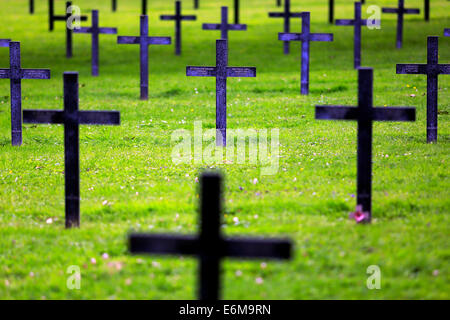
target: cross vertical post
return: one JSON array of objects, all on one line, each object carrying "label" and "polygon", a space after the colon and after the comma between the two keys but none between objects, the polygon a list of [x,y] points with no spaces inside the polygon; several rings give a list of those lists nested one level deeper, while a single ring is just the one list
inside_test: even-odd
[{"label": "cross vertical post", "polygon": [[239,10],[240,4],[239,0],[234,0],[234,22],[235,24],[239,24],[239,17],[240,15]]},{"label": "cross vertical post", "polygon": [[438,74],[450,74],[450,64],[439,64],[438,59],[439,54],[438,49],[438,36],[430,36],[427,40],[427,64],[397,64],[396,69],[396,74],[423,74],[427,75],[427,143],[437,142],[438,124]]},{"label": "cross vertical post", "polygon": [[11,128],[12,146],[20,146],[22,143],[22,100],[21,79],[50,79],[50,70],[46,69],[21,69],[21,55],[20,42],[16,42],[8,41],[10,54],[10,69],[0,69],[0,79],[10,79],[10,86],[11,118]]},{"label": "cross vertical post", "polygon": [[115,12],[117,11],[117,0],[112,0],[112,11]]},{"label": "cross vertical post", "polygon": [[34,14],[34,0],[29,0],[29,12],[30,14]]},{"label": "cross vertical post", "polygon": [[142,0],[142,15],[147,15],[147,0]]},{"label": "cross vertical post", "polygon": [[194,0],[194,9],[199,9],[199,0]]},{"label": "cross vertical post", "polygon": [[200,236],[189,236],[158,234],[130,234],[129,239],[129,251],[134,254],[184,255],[195,256],[199,257],[199,276],[198,299],[205,301],[215,301],[221,298],[221,260],[226,257],[252,259],[291,259],[292,244],[290,240],[284,239],[238,238],[224,238],[221,231],[222,203],[222,177],[216,173],[203,173],[200,178],[201,197],[200,202]]},{"label": "cross vertical post", "polygon": [[333,24],[334,20],[334,0],[329,0],[329,23],[332,24]]},{"label": "cross vertical post", "polygon": [[424,9],[425,15],[424,17],[426,21],[429,21],[430,17],[430,0],[424,0]]},{"label": "cross vertical post", "polygon": [[80,192],[79,151],[79,124],[100,125],[120,125],[120,113],[115,111],[79,111],[79,97],[78,92],[79,88],[78,77],[78,73],[74,72],[64,72],[64,110],[23,110],[24,123],[39,124],[64,124],[65,169],[65,224],[66,228],[80,227]]},{"label": "cross vertical post", "polygon": [[228,39],[228,7],[221,7],[221,39]]},{"label": "cross vertical post", "polygon": [[323,120],[356,120],[358,129],[357,138],[357,204],[362,206],[362,211],[366,212],[367,216],[365,222],[370,222],[372,215],[372,143],[373,121],[415,121],[415,108],[401,107],[377,108],[373,107],[373,69],[369,68],[358,68],[358,107],[338,106],[316,106],[316,119]]}]

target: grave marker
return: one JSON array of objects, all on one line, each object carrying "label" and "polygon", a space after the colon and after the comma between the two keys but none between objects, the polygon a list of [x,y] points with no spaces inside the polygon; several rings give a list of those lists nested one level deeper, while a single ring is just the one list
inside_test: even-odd
[{"label": "grave marker", "polygon": [[200,233],[198,237],[192,236],[169,235],[161,234],[130,234],[129,239],[129,251],[134,254],[181,255],[197,256],[200,260],[199,267],[199,285],[198,296],[199,300],[214,301],[221,298],[221,260],[225,258],[268,259],[286,260],[291,258],[292,244],[289,239],[237,238],[224,238],[221,231],[222,221],[222,180],[220,175],[213,173],[203,173],[200,179],[201,194],[200,199]]},{"label": "grave marker", "polygon": [[188,21],[195,21],[197,16],[193,15],[184,15],[183,17],[182,12],[181,1],[176,1],[175,4],[175,15],[161,15],[160,18],[162,20],[174,20],[175,22],[175,54],[180,56],[181,52],[181,41],[182,37],[181,30],[181,23],[183,20]]},{"label": "grave marker", "polygon": [[50,79],[50,70],[46,69],[21,69],[21,57],[20,42],[9,42],[10,54],[10,69],[0,69],[0,79],[10,79],[11,121],[11,126],[12,146],[20,146],[22,143],[22,100],[21,79]]},{"label": "grave marker", "polygon": [[372,188],[372,141],[373,121],[415,121],[415,108],[401,107],[385,107],[381,108],[373,107],[373,68],[358,68],[358,107],[338,106],[316,106],[316,113],[315,118],[321,120],[356,120],[358,124],[357,153],[357,205],[361,205],[364,212],[368,212],[367,222],[371,221],[372,212],[371,208]]},{"label": "grave marker", "polygon": [[403,28],[404,14],[419,14],[421,10],[417,9],[408,9],[404,7],[404,0],[398,0],[398,8],[382,8],[382,12],[385,13],[390,13],[397,14],[397,36],[396,45],[397,49],[402,47],[403,35]]},{"label": "grave marker", "polygon": [[120,113],[116,111],[79,111],[78,73],[74,72],[64,72],[64,110],[24,110],[23,115],[24,123],[37,124],[64,124],[65,174],[65,222],[66,228],[80,227],[80,188],[79,165],[79,125],[83,124],[92,125],[120,125]]},{"label": "grave marker", "polygon": [[307,95],[309,92],[309,72],[310,50],[310,41],[322,41],[329,42],[333,41],[333,34],[325,33],[310,33],[310,12],[301,12],[302,22],[302,33],[279,33],[279,40],[284,41],[302,41],[301,69],[301,94]]},{"label": "grave marker", "polygon": [[429,143],[437,141],[438,120],[438,74],[450,74],[450,64],[438,64],[438,36],[429,36],[427,42],[427,64],[397,64],[396,69],[396,74],[423,74],[427,75],[427,142]]},{"label": "grave marker", "polygon": [[[293,12],[290,11],[290,0],[285,0],[284,7],[284,12],[271,12],[269,13],[269,17],[274,18],[283,18],[284,20],[284,27],[283,32],[285,33],[289,33],[290,31],[290,18],[296,18],[294,17],[300,18],[302,17],[301,13],[297,13]],[[283,46],[283,50],[284,54],[289,54],[290,49],[290,45],[289,41],[284,41]]]},{"label": "grave marker", "polygon": [[73,55],[72,48],[72,34],[73,30],[67,26],[69,19],[79,18],[81,22],[82,21],[87,21],[87,16],[72,16],[72,12],[68,11],[72,4],[70,1],[66,2],[66,15],[54,15],[54,0],[49,0],[49,30],[52,31],[54,30],[54,21],[65,21],[66,37],[66,57],[70,59]]},{"label": "grave marker", "polygon": [[186,69],[186,75],[189,76],[212,77],[216,77],[216,142],[217,146],[226,146],[227,111],[227,77],[256,77],[256,67],[228,67],[228,44],[227,40],[222,39],[220,40],[216,40],[216,67],[200,67],[188,66]]},{"label": "grave marker", "polygon": [[141,94],[140,96],[141,100],[148,100],[148,85],[149,81],[148,66],[148,45],[166,45],[171,44],[171,37],[149,37],[148,34],[149,25],[148,24],[148,16],[142,15],[140,18],[140,36],[118,36],[118,44],[140,44],[140,84]]},{"label": "grave marker", "polygon": [[75,33],[80,33],[91,34],[92,38],[91,45],[92,46],[91,51],[91,60],[92,68],[91,72],[93,76],[99,76],[99,34],[117,34],[117,28],[111,28],[99,27],[99,15],[98,10],[92,10],[92,27],[82,27],[74,30]]},{"label": "grave marker", "polygon": [[221,39],[227,40],[228,38],[228,32],[229,30],[236,31],[246,31],[247,29],[247,25],[245,24],[228,24],[228,7],[223,6],[222,8],[221,6],[221,23],[219,24],[204,23],[202,26],[203,31],[204,30],[220,30],[221,32]]},{"label": "grave marker", "polygon": [[336,20],[336,25],[341,26],[354,26],[354,68],[360,67],[361,63],[361,26],[368,26],[368,20],[362,19],[361,8],[361,2],[354,2],[354,19],[340,19]]}]

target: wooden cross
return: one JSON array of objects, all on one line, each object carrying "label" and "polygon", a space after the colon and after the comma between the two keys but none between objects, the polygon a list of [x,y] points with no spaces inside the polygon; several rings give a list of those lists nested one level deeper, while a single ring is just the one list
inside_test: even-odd
[{"label": "wooden cross", "polygon": [[361,63],[361,27],[369,25],[367,19],[362,19],[361,8],[361,2],[354,2],[354,19],[340,19],[336,20],[336,25],[341,26],[354,26],[354,69],[360,67]]},{"label": "wooden cross", "polygon": [[236,31],[246,31],[247,29],[247,25],[245,24],[228,24],[228,7],[224,6],[222,7],[221,8],[221,23],[219,24],[204,23],[202,26],[203,31],[204,30],[221,30],[221,39],[226,40],[228,40],[228,32],[229,30]]},{"label": "wooden cross", "polygon": [[392,13],[397,14],[397,36],[396,45],[397,49],[402,47],[403,35],[403,26],[404,14],[419,14],[421,10],[417,9],[408,9],[404,7],[404,0],[398,0],[398,8],[382,8],[382,12],[385,13]]},{"label": "wooden cross", "polygon": [[[301,13],[297,13],[293,12],[290,11],[290,0],[285,0],[284,5],[284,12],[269,12],[269,17],[274,18],[283,18],[284,20],[284,27],[283,32],[285,33],[289,33],[290,31],[290,19],[295,17],[300,18],[302,17]],[[290,45],[289,41],[284,41],[283,44],[283,50],[284,54],[289,54],[290,49]]]},{"label": "wooden cross", "polygon": [[310,12],[301,12],[302,22],[302,33],[279,33],[279,40],[286,41],[302,41],[301,74],[301,94],[307,95],[309,92],[309,72],[310,50],[310,41],[322,41],[329,42],[333,41],[333,34],[325,33],[310,33]]},{"label": "wooden cross", "polygon": [[396,69],[396,74],[423,74],[427,75],[427,142],[429,143],[437,141],[438,120],[438,74],[450,74],[450,64],[438,64],[438,36],[430,36],[427,40],[427,64],[397,64]]},{"label": "wooden cross", "polygon": [[189,76],[212,77],[216,77],[216,142],[217,146],[226,146],[227,111],[227,77],[256,77],[256,67],[228,67],[228,41],[223,39],[220,40],[216,40],[216,67],[200,67],[188,66],[186,69],[186,75]]},{"label": "wooden cross", "polygon": [[115,12],[117,11],[117,0],[112,0],[112,11]]},{"label": "wooden cross", "polygon": [[118,44],[140,44],[140,84],[141,94],[140,96],[141,100],[148,100],[149,67],[148,66],[148,45],[167,45],[171,44],[171,37],[149,37],[148,34],[149,25],[148,24],[148,16],[142,15],[140,18],[140,36],[118,36]]},{"label": "wooden cross", "polygon": [[224,238],[221,231],[222,221],[222,179],[219,174],[211,173],[203,173],[200,179],[201,192],[200,197],[200,233],[198,237],[192,236],[169,235],[161,234],[130,234],[129,239],[129,251],[134,254],[180,255],[199,256],[199,283],[198,296],[200,300],[214,301],[221,298],[221,262],[222,258],[267,259],[287,260],[291,258],[292,244],[289,239],[237,238]]},{"label": "wooden cross", "polygon": [[67,25],[71,17],[80,19],[80,21],[87,21],[87,16],[73,16],[69,9],[72,5],[71,1],[66,2],[66,14],[60,16],[54,14],[54,0],[49,0],[49,30],[52,31],[54,30],[54,21],[65,21],[66,37],[66,57],[70,59],[73,55],[72,48],[72,34],[73,30]]},{"label": "wooden cross", "polygon": [[445,28],[447,29],[444,29],[444,36],[449,37],[450,37],[450,29],[449,28]]},{"label": "wooden cross", "polygon": [[315,118],[321,120],[356,120],[358,124],[357,153],[357,204],[362,206],[363,211],[369,214],[367,222],[371,220],[372,177],[372,141],[373,121],[415,121],[415,108],[390,107],[378,108],[373,106],[373,68],[358,68],[358,107],[338,106],[316,106],[316,111]]},{"label": "wooden cross", "polygon": [[34,14],[34,0],[29,0],[29,12],[30,14]]},{"label": "wooden cross", "polygon": [[79,102],[78,85],[78,73],[74,72],[64,72],[64,110],[24,110],[23,115],[24,123],[37,124],[64,124],[65,164],[65,222],[66,228],[80,227],[80,189],[79,166],[79,124],[96,125],[120,125],[120,113],[116,111],[78,111]]},{"label": "wooden cross", "polygon": [[11,42],[11,39],[0,39],[0,47],[9,47],[9,43]]},{"label": "wooden cross", "polygon": [[424,10],[425,14],[424,17],[426,21],[429,21],[430,15],[430,1],[428,0],[424,0]]},{"label": "wooden cross", "polygon": [[11,126],[12,146],[20,146],[22,143],[22,100],[21,79],[50,79],[50,70],[46,69],[21,69],[21,57],[20,42],[9,42],[10,54],[10,69],[0,69],[0,79],[10,79],[11,109]]},{"label": "wooden cross", "polygon": [[86,33],[86,34],[90,33],[92,37],[91,62],[92,67],[91,72],[93,76],[99,76],[99,34],[117,34],[117,28],[111,28],[99,27],[99,15],[98,10],[92,10],[92,27],[81,27],[73,30],[76,33]]},{"label": "wooden cross", "polygon": [[182,39],[181,30],[181,21],[184,20],[196,21],[196,16],[194,15],[184,15],[183,17],[182,12],[181,1],[176,1],[175,4],[175,15],[161,15],[160,18],[162,20],[174,20],[175,22],[175,54],[180,56],[181,52],[181,37]]}]

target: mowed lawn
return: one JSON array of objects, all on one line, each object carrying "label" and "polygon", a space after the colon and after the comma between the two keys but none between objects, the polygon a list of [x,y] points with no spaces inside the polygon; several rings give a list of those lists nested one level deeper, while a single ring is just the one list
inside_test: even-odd
[{"label": "mowed lawn", "polygon": [[[291,44],[291,55],[284,55],[276,34],[282,30],[282,19],[268,18],[268,11],[280,11],[273,0],[248,0],[241,3],[241,23],[248,23],[248,32],[230,31],[229,56],[231,66],[257,66],[257,78],[228,79],[228,127],[232,129],[280,129],[279,169],[275,175],[260,176],[261,165],[226,163],[216,166],[225,174],[224,235],[290,237],[296,246],[290,262],[224,260],[223,266],[223,299],[450,299],[449,197],[450,97],[448,76],[439,76],[439,131],[437,144],[426,144],[426,76],[395,75],[395,63],[425,63],[427,35],[439,35],[440,63],[450,63],[450,38],[442,37],[444,27],[450,27],[450,4],[444,0],[432,0],[431,22],[425,22],[422,14],[406,16],[403,49],[395,49],[396,15],[383,14],[381,30],[363,30],[362,65],[374,68],[374,103],[378,106],[412,106],[417,108],[417,121],[412,123],[374,123],[373,152],[373,224],[358,225],[348,219],[348,213],[355,209],[356,179],[356,123],[352,121],[315,121],[314,106],[318,104],[355,105],[357,101],[357,73],[353,68],[353,28],[328,25],[327,0],[293,1],[293,11],[311,11],[311,32],[334,32],[334,43],[311,43],[310,96],[300,96],[300,43]],[[150,84],[148,101],[139,101],[139,47],[130,45],[117,45],[117,36],[103,35],[100,40],[100,77],[90,76],[90,35],[74,35],[74,58],[65,59],[65,34],[62,22],[56,22],[54,32],[48,32],[47,1],[36,0],[36,14],[29,15],[26,0],[2,0],[0,5],[0,38],[11,38],[21,42],[23,68],[51,68],[52,80],[24,80],[23,85],[23,109],[62,109],[62,72],[78,71],[80,75],[80,110],[120,110],[122,123],[119,127],[80,126],[81,229],[64,230],[64,150],[63,127],[59,125],[24,125],[22,147],[11,147],[9,80],[0,81],[0,299],[196,299],[197,259],[185,257],[131,256],[127,251],[127,236],[130,231],[161,233],[194,234],[198,232],[198,184],[195,179],[206,165],[190,163],[177,165],[172,162],[172,133],[179,129],[193,130],[195,121],[202,121],[204,130],[215,126],[215,79],[185,76],[186,65],[215,65],[215,41],[221,34],[217,31],[201,31],[201,22],[220,22],[220,4],[229,5],[232,19],[232,1],[201,1],[201,9],[194,12],[191,1],[183,1],[183,13],[199,15],[197,22],[183,22],[183,53],[181,57],[174,56],[174,46],[150,46]],[[120,35],[139,35],[140,1],[119,1],[118,12],[112,13],[110,0],[76,0],[84,15],[99,8],[101,27],[118,27]],[[174,36],[174,23],[159,20],[159,14],[173,14],[173,1],[149,1],[150,35],[155,36]],[[381,290],[370,290],[366,287],[367,267],[375,264],[381,268]],[[81,290],[67,289],[67,268],[74,265],[81,268]],[[353,1],[336,0],[336,18],[353,18]],[[0,48],[0,68],[9,68],[8,48]],[[376,0],[367,3],[383,6],[396,6],[396,0]],[[410,0],[406,6],[423,8],[423,0]],[[301,32],[300,19],[292,19],[292,31]],[[56,13],[64,13],[64,1],[56,1]]]}]

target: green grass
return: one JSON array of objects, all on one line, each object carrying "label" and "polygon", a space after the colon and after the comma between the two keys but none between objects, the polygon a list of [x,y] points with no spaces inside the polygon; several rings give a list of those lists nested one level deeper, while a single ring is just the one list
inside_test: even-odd
[{"label": "green grass", "polygon": [[[293,10],[311,10],[312,32],[334,32],[334,43],[312,43],[311,48],[311,95],[299,96],[300,44],[292,44],[292,55],[284,56],[276,34],[282,29],[281,19],[268,19],[267,11],[279,11],[274,0],[243,0],[241,21],[249,24],[248,32],[230,32],[230,65],[257,67],[257,78],[229,79],[228,128],[280,129],[280,170],[273,176],[260,176],[260,166],[227,164],[217,166],[226,174],[224,231],[225,235],[272,236],[291,237],[295,243],[294,259],[289,262],[246,262],[226,260],[224,264],[223,298],[230,299],[450,299],[449,248],[449,182],[450,108],[449,77],[441,76],[439,82],[439,135],[437,144],[426,144],[426,77],[395,74],[395,63],[426,62],[426,36],[442,35],[444,27],[450,27],[450,4],[444,0],[433,0],[430,23],[423,21],[423,14],[406,16],[403,50],[395,49],[395,15],[383,15],[381,30],[363,30],[363,65],[374,68],[374,99],[377,106],[415,106],[418,120],[414,123],[376,123],[374,127],[373,174],[373,225],[359,226],[346,218],[355,207],[356,177],[356,123],[314,120],[314,105],[319,104],[355,105],[357,97],[357,73],[353,69],[352,28],[327,25],[327,1],[306,0],[296,1]],[[214,79],[185,77],[185,65],[214,65],[216,31],[201,31],[200,23],[219,21],[219,1],[202,1],[198,22],[184,22],[183,56],[175,57],[172,46],[151,46],[150,51],[150,100],[139,101],[139,71],[138,46],[117,45],[115,36],[101,36],[100,78],[90,77],[90,36],[74,35],[74,59],[66,60],[63,25],[57,22],[54,33],[48,33],[46,1],[36,1],[36,15],[29,16],[25,0],[2,0],[0,15],[0,37],[21,41],[23,68],[51,68],[52,80],[23,80],[23,109],[62,109],[62,72],[75,70],[80,72],[80,109],[85,110],[120,110],[122,123],[120,127],[83,126],[80,130],[82,222],[80,230],[64,230],[64,179],[63,126],[24,125],[24,145],[18,149],[10,146],[9,80],[0,80],[0,299],[195,299],[197,260],[177,257],[135,257],[127,254],[126,237],[130,230],[153,232],[198,233],[196,177],[202,165],[172,163],[170,134],[177,129],[193,130],[194,121],[201,120],[204,128],[214,128],[215,84]],[[138,35],[140,1],[119,1],[119,11],[112,14],[109,1],[77,0],[84,14],[99,8],[101,26],[119,27],[119,35]],[[150,1],[150,35],[173,35],[173,23],[158,21],[159,14],[174,12],[170,1]],[[76,264],[82,268],[81,290],[68,290],[66,268]],[[368,290],[366,269],[370,264],[381,267],[381,290]],[[353,14],[352,1],[337,1],[336,18],[350,18]],[[440,37],[440,63],[448,63],[450,59],[450,39]],[[0,47],[0,67],[8,67],[8,50]],[[193,14],[192,1],[183,1],[185,14]],[[407,7],[423,7],[423,1],[410,0]],[[397,1],[379,0],[372,3],[393,6]],[[300,31],[300,22],[297,18],[292,25],[293,31]],[[63,1],[57,1],[56,12],[63,12]],[[264,280],[261,285],[254,282],[259,276]]]}]

